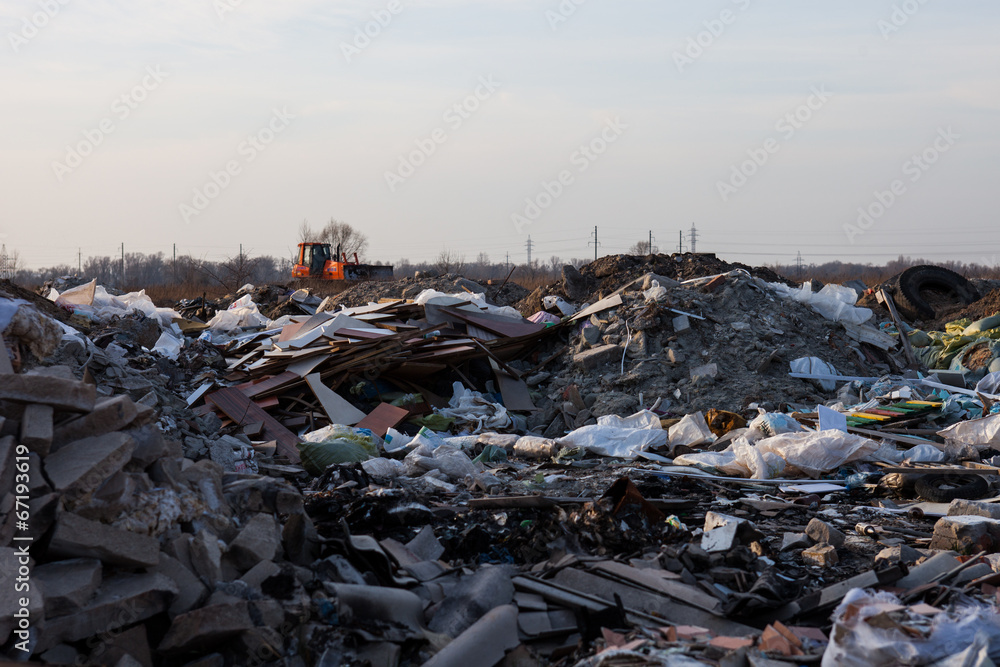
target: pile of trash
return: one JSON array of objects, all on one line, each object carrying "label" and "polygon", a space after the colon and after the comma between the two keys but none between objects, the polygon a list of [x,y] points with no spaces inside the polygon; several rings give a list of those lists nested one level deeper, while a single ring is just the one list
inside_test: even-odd
[{"label": "pile of trash", "polygon": [[114,296],[92,284],[57,286],[56,303],[0,294],[0,482],[3,498],[0,586],[15,588],[14,572],[28,581],[24,596],[0,595],[0,654],[56,664],[501,665],[888,664],[991,664],[1000,658],[996,595],[1000,581],[1000,373],[963,367],[952,373],[920,365],[915,322],[859,303],[854,287],[791,285],[763,269],[726,265],[710,256],[604,258],[537,296],[537,307],[519,311],[478,283],[398,281],[407,292],[339,300],[300,289],[249,286],[215,303],[197,299],[162,310],[138,293]]},{"label": "pile of trash", "polygon": [[515,305],[528,294],[529,291],[512,281],[490,281],[486,283],[477,282],[454,274],[425,275],[388,281],[371,281],[358,283],[333,296],[329,304],[330,310],[339,307],[357,307],[387,299],[412,299],[428,289],[444,293],[485,293],[491,302],[501,306]]}]

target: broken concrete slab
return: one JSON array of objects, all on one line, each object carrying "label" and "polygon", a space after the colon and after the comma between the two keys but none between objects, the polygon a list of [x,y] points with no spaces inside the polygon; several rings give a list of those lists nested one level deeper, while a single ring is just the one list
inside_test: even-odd
[{"label": "broken concrete slab", "polygon": [[945,551],[936,554],[924,562],[911,569],[908,575],[898,580],[894,585],[903,589],[911,589],[924,584],[929,583],[939,576],[956,568],[961,564],[954,553]]},{"label": "broken concrete slab", "polygon": [[817,543],[825,543],[836,547],[840,547],[844,545],[846,540],[846,535],[830,524],[817,518],[812,518],[806,528],[806,534]]},{"label": "broken concrete slab", "polygon": [[623,349],[620,345],[609,344],[596,347],[578,353],[573,356],[573,364],[584,370],[590,371],[599,368],[603,365],[617,361],[621,359]]},{"label": "broken concrete slab", "polygon": [[983,502],[979,501],[962,499],[956,499],[951,502],[948,508],[947,516],[980,516],[1000,520],[1000,504]]},{"label": "broken concrete slab", "polygon": [[131,458],[136,442],[127,434],[116,432],[74,441],[49,455],[44,462],[45,472],[57,491],[61,493],[69,500],[75,500],[92,492],[102,485],[106,480],[124,467]]},{"label": "broken concrete slab", "polygon": [[49,553],[56,556],[73,557],[95,557],[105,563],[130,567],[155,567],[159,561],[159,542],[155,538],[111,527],[104,524],[86,519],[69,512],[64,512],[58,517],[49,548]]},{"label": "broken concrete slab", "polygon": [[171,599],[179,592],[174,582],[161,574],[145,573],[141,574],[119,574],[105,580],[87,606],[75,613],[48,620],[39,640],[40,649],[44,650],[59,643],[80,641],[96,635],[111,634],[118,630],[140,622],[165,611]]},{"label": "broken concrete slab", "polygon": [[59,410],[74,412],[87,413],[94,409],[97,395],[95,386],[84,382],[36,374],[0,374],[0,400],[7,400],[20,403],[47,405]]},{"label": "broken concrete slab", "polygon": [[1000,552],[1000,520],[979,516],[960,515],[943,517],[936,522],[929,549],[954,550],[961,554],[971,554],[981,551],[992,553]]},{"label": "broken concrete slab", "polygon": [[189,554],[193,569],[210,588],[214,588],[216,583],[223,580],[222,559],[223,548],[220,544],[220,540],[214,535],[206,531],[201,531],[191,540]]},{"label": "broken concrete slab", "polygon": [[196,607],[208,594],[208,589],[195,574],[178,560],[166,554],[161,552],[159,556],[159,564],[152,571],[166,576],[176,584],[179,592],[168,608],[168,613],[173,616],[185,613]]},{"label": "broken concrete slab", "polygon": [[44,457],[49,453],[53,438],[53,424],[54,408],[50,405],[33,403],[26,406],[21,421],[20,444]]},{"label": "broken concrete slab", "polygon": [[249,613],[249,604],[245,601],[200,608],[175,617],[167,633],[158,647],[159,651],[170,654],[206,649],[254,627],[254,623]]},{"label": "broken concrete slab", "polygon": [[136,420],[138,413],[138,408],[127,395],[119,395],[111,398],[102,399],[95,404],[92,411],[85,415],[57,427],[54,433],[52,447],[54,451],[75,440],[103,435],[115,431],[120,431]]},{"label": "broken concrete slab", "polygon": [[806,533],[793,533],[787,532],[783,534],[782,544],[780,548],[781,552],[794,549],[804,549],[810,547],[813,543],[813,542]]},{"label": "broken concrete slab", "polygon": [[40,585],[45,594],[45,612],[47,617],[55,617],[78,611],[85,606],[102,582],[102,565],[99,560],[79,558],[38,565],[33,572],[33,576]]},{"label": "broken concrete slab", "polygon": [[840,562],[835,547],[829,544],[820,543],[808,549],[803,550],[801,555],[803,559],[807,564],[814,565],[821,567],[830,567]]},{"label": "broken concrete slab", "polygon": [[904,544],[886,548],[881,551],[876,555],[875,560],[876,566],[887,563],[903,563],[907,565],[911,565],[921,558],[922,554],[914,548]]},{"label": "broken concrete slab", "polygon": [[273,560],[281,545],[279,529],[277,522],[270,514],[258,513],[251,518],[237,536],[230,544],[227,553],[237,567],[243,571],[247,571],[261,561]]}]

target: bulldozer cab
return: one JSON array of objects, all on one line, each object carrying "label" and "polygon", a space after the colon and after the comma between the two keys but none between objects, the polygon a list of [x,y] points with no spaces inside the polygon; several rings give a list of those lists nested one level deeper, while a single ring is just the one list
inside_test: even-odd
[{"label": "bulldozer cab", "polygon": [[322,276],[327,261],[331,260],[332,258],[329,244],[319,243],[305,243],[300,245],[300,255],[299,264],[308,268],[310,276],[317,277]]}]

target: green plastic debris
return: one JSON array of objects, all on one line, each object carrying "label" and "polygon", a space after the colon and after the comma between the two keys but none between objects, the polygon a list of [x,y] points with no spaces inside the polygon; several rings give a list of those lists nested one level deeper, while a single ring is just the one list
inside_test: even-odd
[{"label": "green plastic debris", "polygon": [[481,453],[473,459],[474,462],[479,463],[490,463],[503,462],[508,460],[507,452],[504,448],[494,445],[486,445]]},{"label": "green plastic debris", "polygon": [[363,444],[342,440],[337,440],[330,442],[315,443],[307,442],[299,444],[299,450],[301,455],[303,467],[311,474],[316,475],[322,474],[328,466],[338,464],[361,462],[371,459],[373,455]]},{"label": "green plastic debris", "polygon": [[441,432],[448,431],[454,423],[454,419],[437,414],[431,414],[420,417],[410,418],[410,422],[418,426],[425,427],[433,431]]}]

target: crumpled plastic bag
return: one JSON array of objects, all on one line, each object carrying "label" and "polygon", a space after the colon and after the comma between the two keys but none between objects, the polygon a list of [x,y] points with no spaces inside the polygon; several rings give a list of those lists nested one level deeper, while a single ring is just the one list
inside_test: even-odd
[{"label": "crumpled plastic bag", "polygon": [[644,291],[643,294],[646,302],[658,302],[667,297],[667,289],[661,286],[658,280],[652,280],[650,288]]},{"label": "crumpled plastic bag", "polygon": [[435,409],[435,413],[447,418],[454,419],[457,426],[471,426],[471,432],[477,434],[485,430],[494,430],[508,428],[512,423],[511,417],[504,406],[490,401],[481,394],[465,387],[459,382],[454,382],[453,387],[453,395],[449,403],[449,408]]},{"label": "crumpled plastic bag", "polygon": [[997,395],[1000,390],[1000,371],[996,372],[992,372],[983,377],[977,384],[975,388],[976,392],[989,395]]},{"label": "crumpled plastic bag", "polygon": [[793,288],[781,283],[767,283],[767,286],[783,298],[791,299],[810,306],[815,311],[830,321],[861,324],[872,318],[874,312],[867,308],[855,307],[859,295],[854,289],[839,285],[829,284],[825,286],[818,292],[812,292],[812,282],[806,282],[798,288]]},{"label": "crumpled plastic bag", "polygon": [[268,326],[269,320],[260,313],[256,304],[248,293],[231,303],[227,310],[218,312],[208,323],[208,327],[213,330],[226,331],[231,331],[236,328],[241,327]]},{"label": "crumpled plastic bag", "polygon": [[813,478],[834,470],[847,463],[863,459],[879,449],[879,443],[861,436],[847,433],[837,430],[827,430],[818,432],[784,433],[758,441],[755,446],[762,455],[769,452],[775,454],[785,460],[786,464]]},{"label": "crumpled plastic bag", "polygon": [[968,444],[974,446],[977,450],[990,448],[1000,444],[1000,414],[992,414],[978,419],[959,422],[936,433],[945,439],[946,445],[951,443],[960,444]]},{"label": "crumpled plastic bag", "polygon": [[921,444],[913,447],[903,453],[903,460],[908,460],[912,462],[943,462],[947,457],[945,452],[932,444]]},{"label": "crumpled plastic bag", "polygon": [[172,360],[177,360],[183,347],[184,343],[183,339],[179,340],[175,337],[165,332],[160,335],[152,350],[159,353],[163,356]]},{"label": "crumpled plastic bag", "polygon": [[598,455],[627,459],[635,459],[639,452],[666,445],[668,440],[668,432],[662,429],[658,416],[650,411],[644,410],[624,418],[615,415],[599,416],[597,424],[580,427],[555,441],[563,447],[569,448],[578,447]]},{"label": "crumpled plastic bag", "polygon": [[676,424],[672,425],[668,431],[669,444],[673,447],[680,445],[691,446],[691,447],[714,442],[717,438],[710,429],[703,413],[701,411],[686,415]]},{"label": "crumpled plastic bag", "polygon": [[467,476],[474,476],[483,470],[482,465],[474,463],[460,448],[447,444],[443,444],[431,449],[428,445],[421,445],[409,453],[403,460],[407,476],[416,477],[432,470],[438,470],[454,481],[461,481]]},{"label": "crumpled plastic bag", "polygon": [[138,311],[148,317],[157,319],[163,328],[169,328],[173,320],[181,318],[180,314],[170,308],[157,308],[143,290],[119,296],[110,295],[102,285],[96,285],[96,279],[85,284],[72,288],[61,293],[54,289],[50,290],[47,298],[62,307],[86,318],[105,322],[114,317],[121,317]]},{"label": "crumpled plastic bag", "polygon": [[558,309],[563,316],[569,316],[575,314],[577,311],[577,307],[569,303],[561,297],[550,295],[542,298],[543,305],[546,310],[550,310],[554,308]]},{"label": "crumpled plastic bag", "polygon": [[[926,616],[901,610],[901,601],[890,593],[851,589],[834,612],[834,626],[822,660],[822,667],[869,667],[875,665],[926,665],[955,664],[942,662],[972,647],[970,657],[985,651],[992,661],[1000,660],[1000,616],[994,606],[969,603],[931,616],[929,624]],[[921,631],[916,637],[884,622],[882,614],[891,611],[901,624]],[[980,665],[984,663],[974,659],[970,663],[961,662],[956,664]],[[912,616],[913,621],[908,624],[902,615]],[[878,620],[869,624],[869,619]]]},{"label": "crumpled plastic bag", "polygon": [[699,452],[675,457],[673,464],[691,466],[710,471],[717,471],[727,476],[757,479],[773,479],[781,477],[786,467],[785,460],[772,452],[762,452],[744,437],[738,437],[726,450],[719,452]]},{"label": "crumpled plastic bag", "polygon": [[482,310],[491,314],[503,316],[519,321],[524,319],[519,311],[509,306],[500,307],[487,303],[485,293],[474,293],[468,292],[448,294],[431,289],[425,289],[413,300],[419,305],[424,305],[438,303],[442,305],[448,305],[458,302],[469,302]]},{"label": "crumpled plastic bag", "polygon": [[[791,372],[806,374],[839,375],[841,374],[830,364],[817,357],[803,357],[790,362]],[[836,387],[836,381],[827,379],[810,380],[825,391],[833,391]]]},{"label": "crumpled plastic bag", "polygon": [[804,426],[788,414],[780,413],[770,413],[759,409],[759,415],[748,424],[749,433],[748,440],[755,441],[783,433],[802,432],[806,430]]}]

